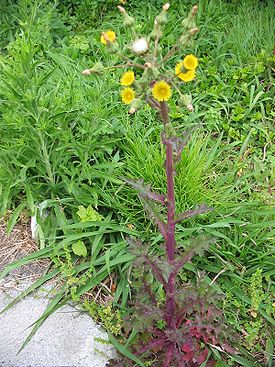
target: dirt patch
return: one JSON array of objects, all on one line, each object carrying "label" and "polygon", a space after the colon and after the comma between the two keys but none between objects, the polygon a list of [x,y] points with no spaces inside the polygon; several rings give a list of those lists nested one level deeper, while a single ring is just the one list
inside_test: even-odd
[{"label": "dirt patch", "polygon": [[[6,228],[6,222],[3,217],[0,221],[0,274],[7,265],[32,253],[38,250],[37,243],[32,238],[30,227],[30,220],[25,218],[21,218],[14,228],[9,236],[7,235]],[[14,280],[15,281],[25,280],[31,278],[37,278],[46,270],[49,265],[49,261],[45,260],[38,260],[22,266],[15,270],[11,271],[10,275],[6,281]]]}]

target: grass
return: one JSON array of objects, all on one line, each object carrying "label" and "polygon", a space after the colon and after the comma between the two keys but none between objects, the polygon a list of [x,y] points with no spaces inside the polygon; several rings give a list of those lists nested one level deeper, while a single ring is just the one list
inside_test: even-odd
[{"label": "grass", "polygon": [[[121,177],[142,178],[157,191],[164,191],[164,155],[160,148],[160,125],[154,113],[147,106],[132,118],[127,115],[117,92],[120,73],[111,71],[103,78],[83,78],[80,70],[93,65],[99,58],[105,63],[117,63],[116,57],[110,57],[98,42],[100,31],[113,27],[125,42],[130,36],[120,25],[119,14],[114,12],[112,1],[106,2],[102,21],[87,18],[80,5],[71,18],[63,5],[63,14],[50,4],[30,6],[28,1],[20,0],[16,7],[7,1],[5,5],[14,16],[8,19],[4,12],[0,15],[4,25],[1,30],[0,125],[0,204],[2,216],[9,208],[14,210],[9,222],[10,231],[23,210],[32,215],[37,213],[37,205],[44,201],[50,214],[45,221],[38,215],[40,230],[40,251],[8,267],[7,271],[28,261],[39,258],[51,258],[54,269],[30,288],[27,293],[44,283],[49,278],[67,279],[69,286],[64,286],[53,300],[34,329],[52,312],[70,299],[80,302],[82,294],[98,287],[104,279],[115,277],[118,285],[113,295],[115,305],[123,310],[134,289],[127,286],[136,277],[131,268],[132,256],[128,252],[125,235],[134,234],[151,243],[150,252],[157,254],[161,251],[161,239],[151,221],[147,219],[135,192],[123,183]],[[261,2],[249,0],[241,2],[211,1],[200,0],[198,20],[201,27],[197,40],[189,50],[199,56],[200,63],[197,81],[191,89],[195,111],[191,114],[173,104],[170,112],[176,130],[180,133],[192,128],[187,147],[179,164],[176,185],[178,211],[190,209],[203,202],[214,208],[213,212],[182,223],[177,235],[179,244],[184,248],[188,245],[190,237],[205,234],[216,238],[205,257],[196,257],[193,263],[188,265],[182,275],[183,279],[192,280],[204,271],[207,280],[224,296],[224,310],[228,323],[239,332],[244,345],[266,366],[270,366],[273,360],[268,354],[272,347],[271,326],[274,322],[274,311],[272,297],[274,290],[274,221],[273,194],[274,176],[273,141],[274,60],[272,56],[274,38],[270,29],[274,28],[271,1]],[[171,23],[168,24],[162,47],[168,49],[179,33],[181,17],[185,16],[190,3],[182,2],[171,6]],[[137,19],[146,20],[144,32],[151,27],[157,10],[157,2],[143,3],[138,8],[134,2],[128,3]],[[79,205],[95,208],[105,219],[101,222],[81,222],[77,213]],[[80,257],[73,253],[72,245],[82,240],[88,251],[88,257]]]}]

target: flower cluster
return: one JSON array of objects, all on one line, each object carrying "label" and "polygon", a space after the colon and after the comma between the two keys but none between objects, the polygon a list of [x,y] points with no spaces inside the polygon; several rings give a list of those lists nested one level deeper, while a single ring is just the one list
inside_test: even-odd
[{"label": "flower cluster", "polygon": [[[119,59],[123,60],[124,64],[114,66],[109,68],[125,68],[126,70],[120,79],[120,83],[123,88],[120,93],[122,102],[130,107],[130,113],[133,113],[145,103],[149,103],[152,108],[159,109],[159,103],[168,101],[171,97],[174,91],[179,95],[178,102],[190,111],[193,111],[192,99],[190,95],[182,93],[184,89],[182,83],[187,83],[193,81],[196,76],[196,70],[198,66],[198,61],[197,57],[191,54],[186,55],[174,66],[174,71],[167,68],[165,64],[173,57],[175,53],[188,46],[192,38],[198,31],[194,19],[198,9],[197,5],[193,7],[187,18],[183,19],[182,24],[183,30],[181,35],[172,48],[167,53],[163,55],[160,43],[166,22],[167,24],[167,14],[170,4],[168,3],[163,6],[161,13],[155,18],[152,32],[148,36],[138,34],[136,28],[136,22],[134,18],[130,16],[122,6],[117,6],[123,18],[123,24],[131,30],[133,36],[131,43],[127,47],[133,55],[132,59],[124,55],[123,51],[118,44],[116,35],[114,31],[110,29],[101,33],[100,38],[101,43],[112,53],[116,53]],[[103,69],[102,64],[98,63],[92,68],[84,70],[82,74],[87,75],[93,73],[101,73]],[[143,72],[136,73],[137,69]]]}]

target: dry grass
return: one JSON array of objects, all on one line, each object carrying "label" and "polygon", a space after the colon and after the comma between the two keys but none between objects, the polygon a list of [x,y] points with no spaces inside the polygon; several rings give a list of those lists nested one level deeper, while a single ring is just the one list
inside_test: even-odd
[{"label": "dry grass", "polygon": [[[9,264],[13,262],[18,259],[22,258],[38,250],[36,242],[32,239],[30,227],[29,218],[22,217],[18,223],[17,223],[9,236],[7,235],[6,230],[6,222],[5,218],[0,219],[0,272]],[[17,281],[21,280],[25,280],[31,278],[35,278],[41,275],[45,270],[49,264],[49,261],[45,260],[39,260],[23,266],[11,272],[12,279]]]}]

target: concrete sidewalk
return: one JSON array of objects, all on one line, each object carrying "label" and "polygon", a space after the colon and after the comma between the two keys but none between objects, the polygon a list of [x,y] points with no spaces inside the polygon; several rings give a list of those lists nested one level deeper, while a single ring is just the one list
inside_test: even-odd
[{"label": "concrete sidewalk", "polygon": [[[3,367],[68,367],[105,367],[108,360],[115,355],[115,351],[110,344],[98,341],[97,338],[107,340],[107,335],[88,315],[84,314],[70,306],[65,306],[61,308],[48,318],[42,325],[27,346],[17,355],[20,346],[32,329],[28,327],[39,318],[45,309],[49,300],[43,296],[32,295],[24,299],[0,316],[0,366]],[[0,292],[0,311],[18,292],[13,291]]]}]

